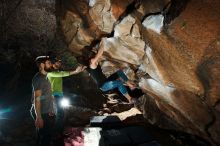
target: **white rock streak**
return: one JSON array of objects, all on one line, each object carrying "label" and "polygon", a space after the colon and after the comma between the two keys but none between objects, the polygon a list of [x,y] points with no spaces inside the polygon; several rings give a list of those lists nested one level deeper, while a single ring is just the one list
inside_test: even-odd
[{"label": "white rock streak", "polygon": [[160,34],[161,31],[163,26],[164,16],[160,14],[158,15],[152,15],[147,17],[143,22],[144,23],[142,23],[145,28],[150,29]]}]

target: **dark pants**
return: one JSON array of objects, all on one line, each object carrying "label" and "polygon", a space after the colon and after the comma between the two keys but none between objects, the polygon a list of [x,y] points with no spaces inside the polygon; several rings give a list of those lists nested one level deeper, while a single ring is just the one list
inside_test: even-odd
[{"label": "dark pants", "polygon": [[64,125],[64,112],[63,108],[60,104],[63,97],[62,93],[61,95],[54,94],[56,104],[57,110],[57,112],[55,124],[55,139],[54,144],[55,142],[54,146],[64,146],[64,139],[63,135]]},{"label": "dark pants", "polygon": [[43,113],[42,118],[44,122],[44,124],[43,128],[37,129],[37,142],[36,146],[51,146],[52,142],[53,128],[54,130],[55,120],[56,116],[54,114],[53,116],[48,114],[44,114]]},{"label": "dark pants", "polygon": [[64,127],[63,129],[64,126],[64,113],[63,106],[62,108],[60,104],[63,97],[63,96],[58,95],[54,95],[57,108],[57,112],[55,126],[56,132],[62,134],[63,132]]}]

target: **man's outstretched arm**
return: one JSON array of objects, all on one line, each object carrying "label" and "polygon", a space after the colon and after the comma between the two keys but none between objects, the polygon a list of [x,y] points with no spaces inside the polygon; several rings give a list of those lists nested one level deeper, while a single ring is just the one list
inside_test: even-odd
[{"label": "man's outstretched arm", "polygon": [[65,77],[75,74],[77,74],[83,71],[85,68],[84,66],[78,66],[75,70],[67,71],[60,71],[50,72],[46,75],[49,77]]},{"label": "man's outstretched arm", "polygon": [[54,72],[50,72],[46,75],[49,77],[66,77],[70,75],[70,71],[52,71]]}]

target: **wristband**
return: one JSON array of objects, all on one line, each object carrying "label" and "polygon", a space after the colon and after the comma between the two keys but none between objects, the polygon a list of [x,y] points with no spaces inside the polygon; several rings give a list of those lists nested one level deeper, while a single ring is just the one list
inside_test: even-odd
[{"label": "wristband", "polygon": [[45,96],[37,96],[39,97],[35,97],[35,100],[39,101],[45,99]]}]

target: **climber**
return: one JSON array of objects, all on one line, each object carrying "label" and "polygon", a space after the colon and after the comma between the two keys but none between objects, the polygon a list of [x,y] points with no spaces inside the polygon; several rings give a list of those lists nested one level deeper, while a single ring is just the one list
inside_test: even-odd
[{"label": "climber", "polygon": [[103,53],[103,48],[102,43],[99,48],[98,53],[94,56],[96,57],[84,56],[83,60],[86,61],[87,65],[89,66],[87,69],[91,76],[94,80],[99,88],[103,91],[105,92],[106,91],[112,90],[117,88],[124,97],[126,97],[126,98],[130,104],[135,104],[137,101],[137,99],[130,96],[125,85],[132,89],[135,88],[135,84],[129,80],[122,70],[119,70],[115,73],[119,76],[118,77],[117,79],[106,78],[101,69],[100,64],[99,66],[99,61]]}]

